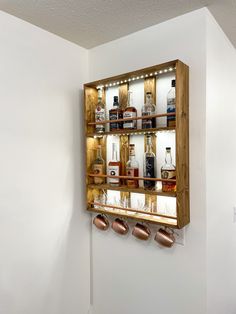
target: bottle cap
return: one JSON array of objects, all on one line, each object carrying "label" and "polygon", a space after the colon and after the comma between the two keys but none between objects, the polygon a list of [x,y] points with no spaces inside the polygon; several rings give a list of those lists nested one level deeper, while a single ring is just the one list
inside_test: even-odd
[{"label": "bottle cap", "polygon": [[150,92],[146,92],[146,95],[151,95],[153,93]]},{"label": "bottle cap", "polygon": [[174,87],[176,86],[176,80],[175,79],[171,81],[171,86]]},{"label": "bottle cap", "polygon": [[166,150],[171,150],[171,147],[166,147]]}]

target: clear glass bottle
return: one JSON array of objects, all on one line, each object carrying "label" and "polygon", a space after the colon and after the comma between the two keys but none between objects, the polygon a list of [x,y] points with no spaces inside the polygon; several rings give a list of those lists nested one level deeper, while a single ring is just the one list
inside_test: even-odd
[{"label": "clear glass bottle", "polygon": [[[105,105],[102,100],[102,96],[103,90],[101,87],[99,90],[98,88],[98,101],[97,105],[95,109],[95,122],[101,122],[105,120]],[[105,124],[96,124],[95,129],[95,130],[97,133],[101,133],[105,132]]]},{"label": "clear glass bottle", "polygon": [[[151,92],[147,92],[146,95],[146,100],[144,105],[142,108],[142,116],[154,115],[156,112],[156,108],[154,104],[153,103],[152,94]],[[150,119],[143,119],[142,122],[142,129],[156,128],[156,118],[152,118]]]},{"label": "clear glass bottle", "polygon": [[[97,156],[95,160],[94,159],[93,168],[93,173],[97,175],[105,174],[105,162],[103,158],[102,157],[101,145],[98,145],[97,150]],[[94,184],[103,184],[105,180],[103,177],[94,177]]]},{"label": "clear glass bottle", "polygon": [[[176,82],[177,81],[173,80],[171,82],[171,88],[167,95],[167,113],[175,113],[176,111],[176,92],[175,85],[176,87]],[[170,127],[175,127],[176,123],[176,119],[175,116],[167,116],[167,126]]]},{"label": "clear glass bottle", "polygon": [[[118,96],[114,96],[113,108],[109,110],[109,120],[113,120],[122,119],[123,117],[123,111],[120,107],[118,99]],[[123,122],[111,122],[110,125],[110,131],[120,130],[123,129]]]},{"label": "clear glass bottle", "polygon": [[[117,145],[116,143],[112,143],[112,159],[108,164],[108,175],[113,176],[120,176],[121,174],[121,162],[119,161],[118,160]],[[108,178],[108,183],[112,186],[120,186],[120,179],[118,178]]]},{"label": "clear glass bottle", "polygon": [[[170,147],[166,147],[166,151],[165,164],[162,166],[161,171],[161,178],[164,179],[176,179],[176,169],[174,165],[172,163],[171,149]],[[176,183],[170,182],[162,182],[162,191],[165,192],[175,192],[176,190]]]},{"label": "clear glass bottle", "polygon": [[[129,147],[129,159],[126,165],[126,176],[133,177],[138,177],[139,175],[139,164],[135,157],[135,146],[134,144],[130,144]],[[127,179],[126,182],[128,187],[131,188],[138,188],[139,186],[139,181],[134,179]]]},{"label": "clear glass bottle", "polygon": [[[146,152],[144,154],[144,177],[151,178],[156,178],[156,157],[153,151],[152,150],[152,137],[148,135],[147,138],[146,148]],[[144,180],[144,188],[147,189],[154,190],[156,185],[156,181]]]},{"label": "clear glass bottle", "polygon": [[[127,106],[125,110],[124,109],[123,117],[124,119],[127,118],[137,117],[137,109],[133,106],[132,93],[131,91],[128,91],[128,95]],[[137,127],[137,120],[127,120],[129,121],[124,121],[123,126],[124,129],[136,129]]]}]

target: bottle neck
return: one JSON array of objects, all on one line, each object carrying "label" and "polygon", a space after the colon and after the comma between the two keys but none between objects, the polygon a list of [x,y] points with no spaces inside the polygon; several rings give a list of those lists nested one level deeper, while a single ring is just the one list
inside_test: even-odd
[{"label": "bottle neck", "polygon": [[150,140],[148,138],[147,142],[146,151],[148,153],[152,153],[152,144]]},{"label": "bottle neck", "polygon": [[112,161],[118,161],[117,154],[116,144],[113,143],[112,146]]},{"label": "bottle neck", "polygon": [[169,151],[166,152],[165,163],[168,164],[172,164],[172,159],[171,152]]},{"label": "bottle neck", "polygon": [[100,147],[98,148],[97,149],[97,159],[102,159],[101,147]]},{"label": "bottle neck", "polygon": [[152,105],[152,96],[150,95],[146,95],[146,105],[150,105],[148,106]]},{"label": "bottle neck", "polygon": [[132,107],[133,106],[132,93],[133,92],[128,91],[127,108],[128,107]]}]

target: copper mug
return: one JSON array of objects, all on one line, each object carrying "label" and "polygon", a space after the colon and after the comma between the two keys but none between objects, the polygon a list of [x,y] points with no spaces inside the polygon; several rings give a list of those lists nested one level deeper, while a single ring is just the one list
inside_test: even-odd
[{"label": "copper mug", "polygon": [[140,223],[137,223],[133,229],[132,234],[132,235],[141,240],[148,240],[151,234],[151,233],[150,229],[146,226]]},{"label": "copper mug", "polygon": [[99,214],[93,219],[93,224],[99,229],[103,231],[106,231],[109,227],[109,223],[108,219],[103,215]]},{"label": "copper mug", "polygon": [[161,245],[165,247],[169,247],[169,248],[173,246],[175,242],[174,232],[171,229],[171,232],[168,232],[166,228],[165,229],[161,228],[157,231],[157,232],[154,239],[155,239],[156,243],[157,242]]},{"label": "copper mug", "polygon": [[119,218],[117,218],[113,221],[112,225],[112,229],[117,233],[121,235],[126,235],[129,231],[129,227],[127,223],[123,220]]}]

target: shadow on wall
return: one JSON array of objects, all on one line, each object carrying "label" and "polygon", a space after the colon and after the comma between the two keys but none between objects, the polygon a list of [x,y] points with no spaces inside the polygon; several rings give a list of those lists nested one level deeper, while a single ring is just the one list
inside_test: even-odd
[{"label": "shadow on wall", "polygon": [[[84,155],[80,153],[84,151],[84,139],[83,132],[84,128],[83,111],[83,91],[79,90],[79,100],[76,105],[73,104],[71,110],[72,131],[73,137],[72,142],[72,169],[67,171],[72,171],[73,185],[73,200],[71,206],[71,210],[68,214],[64,232],[61,236],[59,241],[60,249],[52,267],[54,270],[50,284],[52,290],[55,287],[60,287],[56,298],[52,300],[50,295],[46,296],[45,307],[41,313],[48,314],[87,314],[89,309],[90,303],[90,242],[91,226],[90,219],[85,210],[85,179],[85,169],[81,166],[85,164]],[[54,295],[56,291],[52,291]]]}]

